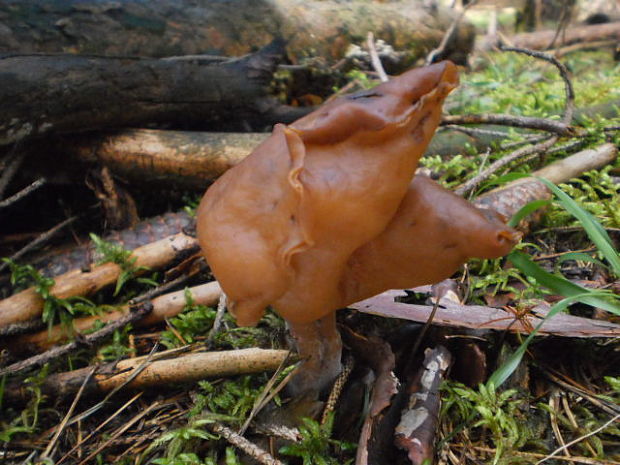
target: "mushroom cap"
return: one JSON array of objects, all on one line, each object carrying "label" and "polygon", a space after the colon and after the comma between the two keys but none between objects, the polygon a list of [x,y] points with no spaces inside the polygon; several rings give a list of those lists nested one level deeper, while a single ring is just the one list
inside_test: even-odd
[{"label": "mushroom cap", "polygon": [[469,202],[424,176],[415,176],[395,215],[382,233],[374,239],[358,248],[350,257],[340,282],[341,298],[340,307],[365,299],[389,289],[414,287],[439,282],[449,277],[470,258],[497,258],[508,253],[521,237],[520,233],[506,225],[501,216],[489,210],[478,209]]},{"label": "mushroom cap", "polygon": [[288,321],[304,323],[319,319],[338,308],[341,297],[339,283],[352,252],[381,233],[391,220],[405,195],[418,162],[440,121],[442,101],[457,84],[456,66],[448,62],[411,70],[370,90],[338,98],[289,126],[276,125],[272,135],[239,164],[228,171],[208,189],[198,209],[197,232],[202,249],[213,272],[229,299],[229,307],[240,325],[254,325],[260,319],[266,306],[271,305]]}]

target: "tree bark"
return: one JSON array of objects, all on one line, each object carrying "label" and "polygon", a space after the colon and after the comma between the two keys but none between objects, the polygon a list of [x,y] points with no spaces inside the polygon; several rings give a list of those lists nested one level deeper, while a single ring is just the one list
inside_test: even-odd
[{"label": "tree bark", "polygon": [[282,43],[275,42],[256,54],[221,64],[208,64],[201,60],[181,60],[126,58],[110,58],[91,56],[9,56],[0,58],[0,99],[3,103],[3,110],[0,116],[0,146],[51,133],[63,133],[110,127],[119,127],[152,123],[173,122],[178,125],[199,126],[203,127],[226,120],[238,122],[260,120],[264,125],[300,116],[295,112],[288,117],[281,112],[275,99],[268,95],[267,86],[271,80],[273,71],[282,53]]},{"label": "tree bark", "polygon": [[243,159],[258,145],[268,137],[270,133],[219,133],[211,132],[129,129],[127,130],[92,136],[62,138],[54,149],[60,157],[61,151],[87,163],[99,163],[108,167],[117,175],[136,184],[145,185],[175,186],[188,189],[205,190],[208,184]]},{"label": "tree bark", "polygon": [[[287,52],[292,61],[296,62],[308,56],[321,56],[332,62],[341,59],[349,44],[364,42],[369,31],[394,46],[398,50],[407,50],[409,64],[437,46],[454,18],[450,9],[424,7],[421,0],[412,0],[390,3],[360,1],[250,0],[129,0],[103,2],[96,0],[0,0],[0,51],[27,53],[35,52],[116,55],[135,55],[157,57],[200,54],[237,56],[249,53],[281,37],[288,41]],[[474,28],[463,22],[448,47],[451,53],[467,54],[473,46]]]}]

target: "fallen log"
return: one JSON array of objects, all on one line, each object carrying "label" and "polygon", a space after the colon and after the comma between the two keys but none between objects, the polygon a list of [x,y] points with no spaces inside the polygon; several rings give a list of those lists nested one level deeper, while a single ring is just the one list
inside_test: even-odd
[{"label": "fallen log", "polygon": [[137,129],[129,129],[106,134],[82,137],[63,138],[58,144],[57,150],[60,157],[60,150],[84,163],[99,163],[106,166],[118,176],[136,183],[204,190],[209,182],[217,178],[248,155],[251,151],[268,137],[270,133],[226,133]]},{"label": "fallen log", "polygon": [[151,123],[169,123],[189,127],[211,127],[216,123],[231,121],[237,124],[258,122],[261,127],[286,120],[293,120],[301,114],[293,108],[291,116],[266,90],[277,62],[282,57],[282,43],[275,42],[257,53],[240,59],[212,65],[198,60],[178,60],[62,55],[17,55],[0,57],[0,99],[3,103],[3,111],[0,115],[0,146],[48,134],[68,133],[104,128],[143,125]]},{"label": "fallen log", "polygon": [[[228,133],[140,129],[126,129],[94,134],[63,136],[52,142],[46,141],[45,146],[34,146],[33,153],[37,160],[27,167],[31,176],[36,177],[44,175],[52,182],[65,182],[70,176],[63,176],[56,181],[52,174],[57,168],[59,158],[68,156],[87,164],[99,163],[109,168],[116,175],[137,185],[149,185],[204,190],[206,186],[244,158],[259,144],[268,137],[270,133]],[[446,117],[442,124],[448,124],[435,134],[425,154],[430,155],[438,154],[444,156],[461,153],[466,145],[482,151],[509,138],[513,129],[509,126],[500,126],[493,124],[479,124],[474,128],[483,130],[469,134],[451,126],[452,117]],[[575,121],[579,123],[598,114],[610,118],[618,114],[618,102],[613,101],[605,104],[578,109],[575,114]],[[480,115],[479,119],[488,118],[495,115]],[[83,172],[82,166],[75,173]],[[555,122],[556,126],[561,127],[560,123]]]},{"label": "fallen log", "polygon": [[[425,7],[421,0],[384,3],[363,1],[247,0],[216,1],[198,0],[164,0],[104,2],[93,0],[1,0],[0,5],[2,24],[0,31],[0,51],[17,53],[64,53],[111,55],[135,55],[155,57],[202,54],[237,56],[249,53],[281,37],[287,41],[287,54],[294,63],[308,56],[322,57],[332,62],[340,60],[351,43],[362,44],[370,30],[377,38],[387,41],[397,50],[404,50],[407,56],[402,65],[406,67],[438,45],[455,17],[453,11],[443,7]],[[475,31],[469,23],[461,23],[448,45],[446,57],[457,55],[463,58],[472,49]]]}]

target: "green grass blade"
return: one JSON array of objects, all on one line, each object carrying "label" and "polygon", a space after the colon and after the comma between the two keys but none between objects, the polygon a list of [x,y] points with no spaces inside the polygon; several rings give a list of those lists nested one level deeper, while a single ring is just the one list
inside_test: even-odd
[{"label": "green grass blade", "polygon": [[576,261],[581,261],[590,263],[594,263],[602,268],[609,270],[609,266],[597,259],[586,253],[580,252],[571,252],[563,255],[558,258],[555,269],[558,270],[560,265],[564,262],[573,260]]},{"label": "green grass blade", "polygon": [[512,227],[516,227],[524,218],[538,209],[549,204],[551,200],[540,199],[542,200],[535,200],[527,204],[514,214],[508,223],[508,226]]},{"label": "green grass blade", "polygon": [[487,386],[491,386],[498,387],[506,381],[514,372],[519,365],[529,345],[545,322],[561,311],[565,309],[573,303],[580,300],[588,294],[581,294],[566,298],[553,305],[543,319],[508,359],[497,369],[493,373],[489,378],[487,382]]},{"label": "green grass blade", "polygon": [[556,196],[564,208],[582,223],[584,229],[589,237],[610,264],[616,276],[620,276],[620,256],[613,246],[611,240],[606,232],[594,217],[577,204],[572,198],[547,179],[536,177],[539,181],[544,183]]},{"label": "green grass blade", "polygon": [[578,301],[596,307],[603,309],[617,315],[620,315],[620,302],[606,299],[607,295],[613,297],[611,293],[605,293],[605,297],[601,296],[601,292],[587,289],[546,271],[530,259],[525,253],[514,251],[507,256],[510,262],[527,276],[533,278],[540,284],[546,287],[557,294],[570,298],[579,296]]}]

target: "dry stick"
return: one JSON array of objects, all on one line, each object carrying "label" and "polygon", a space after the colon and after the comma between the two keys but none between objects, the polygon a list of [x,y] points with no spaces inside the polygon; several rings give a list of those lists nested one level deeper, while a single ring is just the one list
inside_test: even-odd
[{"label": "dry stick", "polygon": [[97,411],[105,405],[110,398],[111,398],[125,386],[132,382],[136,377],[140,375],[152,361],[157,359],[160,354],[156,353],[160,346],[157,342],[151,349],[151,350],[146,356],[142,357],[143,360],[123,383],[118,385],[108,393],[102,400],[70,420],[69,425],[76,423],[85,419]]},{"label": "dry stick", "polygon": [[542,118],[501,114],[480,114],[476,115],[443,115],[441,125],[466,124],[490,124],[515,127],[519,128],[541,130],[553,133],[562,136],[569,136],[575,134],[575,130],[566,123]]},{"label": "dry stick", "polygon": [[[190,295],[192,300],[197,304],[210,306],[216,303],[221,294],[219,283],[214,281],[156,297],[151,301],[154,310],[143,319],[136,321],[134,325],[142,327],[154,325],[177,315],[183,311],[187,304],[186,299],[186,292]],[[68,337],[66,329],[61,325],[57,325],[49,330],[43,330],[33,334],[24,334],[10,340],[0,346],[5,345],[14,352],[19,352],[18,348],[45,350],[56,344],[65,341]],[[129,304],[111,312],[100,315],[77,318],[72,321],[74,330],[80,333],[86,332],[99,323],[111,322],[125,316],[130,309]],[[142,296],[136,299],[142,301]]]},{"label": "dry stick", "polygon": [[69,409],[57,429],[56,432],[43,453],[41,457],[43,461],[47,458],[51,458],[50,456],[54,447],[65,428],[68,424],[69,419],[71,416],[77,405],[77,403],[81,397],[87,384],[96,370],[96,367],[93,367],[89,372],[88,376],[84,380]]},{"label": "dry stick", "polygon": [[599,408],[608,414],[615,415],[620,414],[620,407],[597,398],[591,394],[584,390],[565,381],[552,372],[549,367],[542,367],[542,373],[553,382],[565,389],[583,397],[595,406]]},{"label": "dry stick", "polygon": [[[121,267],[114,263],[105,263],[94,267],[89,271],[73,270],[55,278],[55,284],[51,290],[52,295],[61,299],[79,295],[86,295],[91,294],[116,281],[121,272]],[[136,259],[135,266],[141,270],[137,273],[145,273],[147,269],[160,267],[180,258],[185,254],[191,254],[198,250],[197,240],[183,233],[180,233],[135,249],[131,257]],[[0,301],[0,327],[34,318],[41,314],[44,302],[40,295],[32,287]]]},{"label": "dry stick", "polygon": [[159,285],[128,301],[128,305],[133,306],[138,304],[155,298],[185,283],[194,274],[183,274],[172,280],[166,283]]},{"label": "dry stick", "polygon": [[455,18],[446,32],[437,48],[431,51],[427,56],[425,61],[425,65],[430,65],[438,55],[444,52],[450,39],[451,39],[458,26],[465,14],[468,9],[477,3],[477,0],[473,0],[463,7],[463,8],[457,17]]},{"label": "dry stick", "polygon": [[536,461],[536,465],[538,465],[552,458],[564,450],[566,450],[573,445],[596,434],[600,432],[616,421],[620,420],[620,413],[609,420],[598,428],[582,436],[571,441],[565,445],[557,449],[550,454],[545,457],[537,462]]},{"label": "dry stick", "polygon": [[[501,131],[497,131],[473,127],[467,127],[458,125],[446,124],[439,129],[453,130],[460,132],[469,136],[475,137],[480,135],[493,136],[505,138],[507,133]],[[530,138],[539,137],[541,136],[537,135],[529,135],[527,140],[519,143],[523,144],[528,142]]]},{"label": "dry stick", "polygon": [[[12,261],[17,260],[30,251],[42,244],[46,242],[62,229],[68,225],[72,223],[79,217],[73,216],[56,225],[40,235],[34,240],[14,254],[8,258]],[[5,262],[0,264],[0,272],[8,267],[8,263]]]},{"label": "dry stick", "polygon": [[368,47],[372,65],[374,69],[377,73],[381,82],[387,82],[389,79],[383,67],[374,44],[374,34],[369,31],[367,37],[367,45]]},{"label": "dry stick", "polygon": [[561,57],[574,52],[584,50],[599,50],[602,48],[613,47],[617,44],[617,40],[600,40],[602,41],[585,42],[577,43],[558,48],[555,49],[555,55]]},{"label": "dry stick", "polygon": [[218,302],[217,310],[213,325],[210,331],[209,331],[206,343],[207,348],[211,348],[213,344],[214,339],[219,331],[221,326],[224,315],[226,310],[227,302],[227,298],[225,293],[221,292]]},{"label": "dry stick", "polygon": [[[555,459],[575,463],[590,465],[618,465],[620,462],[603,460],[598,458],[581,457],[575,456],[556,456]],[[469,444],[452,444],[451,447],[462,449],[471,449],[492,454],[496,454],[497,450],[490,447],[477,446]],[[516,451],[513,455],[520,457],[525,457],[535,459],[544,457],[544,454],[538,453]],[[457,463],[462,463],[462,460]]]},{"label": "dry stick", "polygon": [[545,151],[558,141],[558,136],[553,136],[546,140],[537,144],[521,148],[502,158],[495,161],[484,170],[474,177],[457,187],[454,192],[459,195],[464,195],[471,191],[483,181],[487,179],[493,174],[505,166],[513,162],[526,156]]},{"label": "dry stick", "polygon": [[[275,371],[289,352],[284,350],[250,348],[244,349],[214,352],[197,352],[170,359],[156,360],[158,354],[153,356],[154,361],[144,367],[144,356],[104,365],[87,388],[91,391],[103,392],[120,389],[121,386],[127,386],[131,389],[146,389],[170,384],[193,383],[206,378],[258,373],[266,371]],[[76,389],[88,372],[87,368],[49,375],[41,387],[45,392],[66,394]],[[5,387],[5,399],[19,399],[25,397],[20,384],[16,383]],[[179,350],[164,352],[168,355]],[[136,376],[137,369],[143,370]],[[76,421],[83,418],[79,417],[71,421]]]},{"label": "dry stick", "polygon": [[[560,430],[557,419],[559,410],[558,399],[558,394],[559,394],[557,390],[553,390],[549,397],[548,403],[549,409],[549,417],[551,425],[552,430],[557,440],[561,446],[565,446],[565,441]],[[567,449],[566,455],[571,455]]]},{"label": "dry stick", "polygon": [[[250,348],[236,350],[213,352],[198,352],[171,359],[154,361],[145,369],[143,373],[130,383],[131,388],[140,389],[170,383],[183,383],[194,382],[209,377],[226,376],[276,370],[289,351],[283,350]],[[117,365],[118,374],[104,379],[97,379],[97,384],[100,389],[105,391],[113,388],[124,381],[130,374],[136,363],[136,359],[122,360]]]},{"label": "dry stick", "polygon": [[[298,371],[302,364],[298,364],[290,371],[266,397],[262,398],[253,410],[254,414],[250,414],[250,415],[242,427],[239,432],[240,436],[244,434],[252,419],[284,388]],[[276,375],[275,373],[271,380],[275,380]],[[291,440],[290,436],[287,439]],[[289,350],[289,357],[291,353]]]},{"label": "dry stick", "polygon": [[116,330],[123,327],[128,324],[141,318],[152,310],[152,305],[143,305],[119,319],[107,325],[103,328],[91,334],[82,337],[70,343],[51,349],[48,351],[13,364],[0,370],[0,377],[9,374],[15,374],[28,368],[40,366],[52,360],[75,350],[82,346],[88,346],[96,344],[97,342],[113,333]]},{"label": "dry stick", "polygon": [[275,458],[267,452],[225,426],[219,423],[215,423],[208,426],[213,432],[220,435],[230,443],[250,456],[263,465],[283,465],[283,463]]},{"label": "dry stick", "polygon": [[8,198],[4,200],[0,201],[0,209],[5,208],[14,203],[25,197],[31,193],[35,191],[47,183],[46,177],[41,177],[35,181],[25,188]]}]

